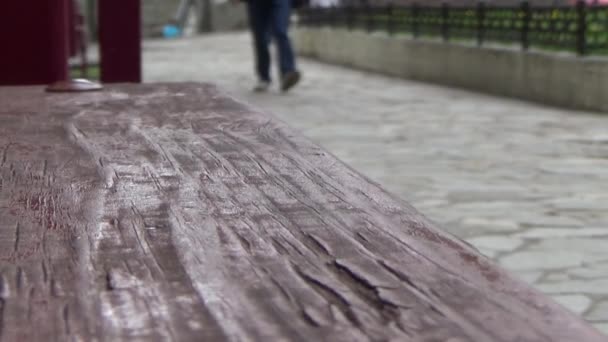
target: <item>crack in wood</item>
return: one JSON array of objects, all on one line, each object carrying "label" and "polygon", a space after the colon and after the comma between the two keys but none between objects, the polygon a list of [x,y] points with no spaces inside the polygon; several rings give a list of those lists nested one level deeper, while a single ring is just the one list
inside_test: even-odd
[{"label": "crack in wood", "polygon": [[22,268],[18,266],[16,272],[16,289],[17,291],[21,291],[23,289],[24,277],[24,272]]},{"label": "crack in wood", "polygon": [[133,233],[136,239],[137,243],[143,254],[148,254],[149,248],[150,247],[145,247],[139,232],[135,223],[134,222],[131,226]]},{"label": "crack in wood", "polygon": [[235,232],[234,233],[242,247],[248,254],[252,254],[252,250],[251,243],[244,237],[240,234]]},{"label": "crack in wood", "polygon": [[[5,307],[6,303],[5,299],[0,297],[0,340],[4,339],[3,338],[4,329],[5,323],[4,312],[5,314]],[[2,292],[0,288],[0,293],[2,293]]]},{"label": "crack in wood", "polygon": [[378,288],[370,283],[369,281],[337,261],[327,264],[329,270],[336,274],[338,278],[365,302],[376,310],[380,315],[380,322],[385,325],[391,322],[399,324],[400,316],[399,306],[381,297]]},{"label": "crack in wood", "polygon": [[108,291],[114,291],[115,289],[114,283],[113,282],[112,275],[110,271],[107,271],[105,274],[105,289]]},{"label": "crack in wood", "polygon": [[19,244],[21,236],[20,232],[21,228],[21,226],[19,222],[17,222],[15,228],[14,246],[13,247],[14,255],[17,256],[19,249]]},{"label": "crack in wood", "polygon": [[34,303],[37,292],[35,287],[31,287],[28,292],[27,299],[27,312],[26,316],[28,320],[28,321],[32,321],[32,317],[34,312],[35,307]]},{"label": "crack in wood", "polygon": [[[46,264],[46,260],[42,260],[41,263],[41,268],[43,276],[43,282],[46,283],[48,279],[48,273]],[[46,241],[46,240],[47,239],[43,240]]]},{"label": "crack in wood", "polygon": [[318,322],[304,309],[300,309],[300,313],[302,317],[304,322],[315,328],[321,327],[323,325],[322,324]]},{"label": "crack in wood", "polygon": [[0,299],[8,298],[10,294],[9,293],[8,285],[5,278],[4,274],[4,271],[0,271]]},{"label": "crack in wood", "polygon": [[408,276],[400,271],[395,269],[387,264],[382,260],[377,260],[377,263],[381,266],[391,274],[401,281],[407,284],[410,288],[415,290],[419,293],[426,295],[427,295],[427,290],[424,288],[422,288],[414,283]]},{"label": "crack in wood", "polygon": [[45,159],[43,163],[42,176],[43,178],[46,177],[47,173],[48,165],[48,160]]},{"label": "crack in wood", "polygon": [[307,246],[311,247],[311,250],[326,257],[333,258],[333,256],[328,247],[327,247],[322,243],[320,239],[311,234],[307,233],[309,234],[304,234],[304,236],[306,240],[302,242],[310,241],[309,242],[311,243],[306,243]]},{"label": "crack in wood", "polygon": [[62,313],[62,317],[64,325],[65,335],[70,335],[71,333],[69,321],[69,307],[67,303],[63,308]]},{"label": "crack in wood", "polygon": [[[279,291],[284,298],[290,303],[292,303],[292,304],[296,302],[292,296],[291,296],[286,288],[280,284],[280,282],[270,275],[269,276],[269,277],[271,281]],[[265,270],[265,273],[267,274],[271,273],[267,270]]]},{"label": "crack in wood", "polygon": [[57,283],[57,281],[55,278],[51,277],[49,284],[50,293],[51,297],[56,298],[60,295]]},{"label": "crack in wood", "polygon": [[276,238],[272,238],[271,240],[273,246],[278,253],[282,255],[289,255],[289,252],[287,248]]},{"label": "crack in wood", "polygon": [[8,151],[11,146],[15,144],[11,142],[7,143],[9,144],[6,144],[4,148],[3,147],[2,155],[0,159],[0,167],[3,167],[7,161]]},{"label": "crack in wood", "polygon": [[329,305],[335,305],[353,326],[359,329],[363,330],[363,326],[356,314],[351,307],[351,303],[337,291],[314,277],[309,275],[304,272],[296,265],[292,265],[294,272],[317,293],[328,302]]}]

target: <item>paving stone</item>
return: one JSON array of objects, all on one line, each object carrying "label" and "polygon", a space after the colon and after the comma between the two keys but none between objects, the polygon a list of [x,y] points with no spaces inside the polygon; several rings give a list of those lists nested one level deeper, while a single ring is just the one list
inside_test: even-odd
[{"label": "paving stone", "polygon": [[524,242],[520,239],[507,236],[483,236],[479,237],[467,239],[468,242],[479,248],[484,249],[495,251],[512,251],[516,249],[521,246]]},{"label": "paving stone", "polygon": [[608,288],[608,279],[598,279],[596,280],[574,280],[557,283],[549,283],[537,284],[537,286],[540,290],[550,294],[575,294],[579,293],[605,295]]},{"label": "paving stone", "polygon": [[546,275],[538,282],[547,283],[551,283],[562,282],[571,280],[571,279],[568,273],[565,273],[562,272],[558,273],[552,273],[548,275]]},{"label": "paving stone", "polygon": [[605,240],[600,238],[555,238],[547,237],[531,247],[536,250],[558,251],[571,250],[573,249],[585,251],[587,253],[599,253],[604,254],[608,246]]},{"label": "paving stone", "polygon": [[551,238],[547,238],[534,245],[530,246],[528,250],[547,253],[553,258],[566,252],[576,253],[581,255],[583,262],[591,264],[608,261],[607,246],[606,240],[594,238],[559,238],[555,239]]},{"label": "paving stone", "polygon": [[596,327],[599,331],[608,336],[608,323],[598,323],[600,324],[595,324],[595,329]]},{"label": "paving stone", "polygon": [[507,269],[516,270],[537,270],[560,269],[581,266],[584,260],[584,255],[581,253],[566,251],[555,251],[550,254],[544,251],[522,251],[504,257],[500,259],[501,264],[505,266]]},{"label": "paving stone", "polygon": [[585,266],[585,267],[568,270],[568,274],[574,277],[578,277],[587,279],[604,278],[608,278],[608,264],[600,264],[596,263],[594,264]]},{"label": "paving stone", "polygon": [[571,217],[565,216],[550,216],[546,215],[522,214],[517,213],[512,216],[513,220],[519,223],[523,226],[528,227],[537,227],[560,228],[567,228],[580,227],[584,225],[582,221]]},{"label": "paving stone", "polygon": [[541,169],[547,172],[554,173],[561,173],[569,175],[602,175],[606,176],[606,170],[608,167],[608,160],[579,158],[560,158],[562,159],[544,162]]},{"label": "paving stone", "polygon": [[579,227],[575,227],[549,228],[533,228],[517,234],[518,237],[525,238],[548,238],[571,237],[587,237],[591,236],[598,237],[604,237],[608,236],[608,226],[606,227],[587,227],[583,228]]},{"label": "paving stone", "polygon": [[490,249],[482,248],[475,246],[478,250],[479,252],[488,257],[492,259],[493,258],[494,258],[498,255],[499,251],[494,250]]},{"label": "paving stone", "polygon": [[513,201],[530,200],[536,197],[528,192],[515,190],[509,191],[510,190],[499,191],[495,190],[479,191],[472,191],[453,191],[448,194],[448,199],[453,202],[472,202],[495,201]]},{"label": "paving stone", "polygon": [[484,232],[511,232],[516,231],[520,229],[519,225],[515,222],[507,219],[488,219],[480,217],[466,217],[459,223],[463,226],[482,228]]},{"label": "paving stone", "polygon": [[608,301],[604,301],[594,305],[592,310],[587,314],[585,318],[592,321],[608,321]]},{"label": "paving stone", "polygon": [[515,273],[518,278],[529,284],[534,284],[542,277],[543,273],[544,272],[538,271],[523,271],[519,270]]},{"label": "paving stone", "polygon": [[585,211],[604,210],[608,210],[608,196],[603,195],[601,196],[591,196],[582,196],[559,199],[554,200],[547,202],[549,205],[558,210],[569,211]]},{"label": "paving stone", "polygon": [[556,296],[551,297],[565,307],[577,314],[583,314],[591,306],[592,300],[586,296],[582,295],[560,295]]}]

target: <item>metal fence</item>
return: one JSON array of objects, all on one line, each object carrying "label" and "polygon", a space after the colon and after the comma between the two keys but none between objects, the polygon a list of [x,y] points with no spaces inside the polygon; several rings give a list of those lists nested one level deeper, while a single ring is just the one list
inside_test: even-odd
[{"label": "metal fence", "polygon": [[411,33],[415,38],[424,37],[440,37],[445,41],[461,41],[474,40],[480,46],[487,42],[518,44],[525,50],[532,46],[545,49],[573,51],[580,55],[593,54],[608,54],[608,5],[589,5],[580,0],[575,6],[546,6],[542,7],[532,6],[527,2],[523,2],[518,6],[488,6],[482,2],[474,6],[451,6],[446,3],[440,6],[423,6],[416,4],[409,6],[382,6],[318,8],[301,9],[299,23],[305,26],[329,26],[372,31],[383,30],[390,34]]}]

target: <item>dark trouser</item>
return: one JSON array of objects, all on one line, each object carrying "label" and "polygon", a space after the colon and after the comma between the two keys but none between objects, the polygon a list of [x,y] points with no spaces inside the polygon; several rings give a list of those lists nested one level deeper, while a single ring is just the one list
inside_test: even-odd
[{"label": "dark trouser", "polygon": [[248,0],[248,6],[250,26],[253,34],[256,59],[256,70],[261,81],[271,81],[270,72],[270,67],[271,59],[269,49],[271,39],[274,38],[277,45],[280,71],[282,75],[295,70],[295,60],[293,51],[288,34],[291,8],[291,0]]}]

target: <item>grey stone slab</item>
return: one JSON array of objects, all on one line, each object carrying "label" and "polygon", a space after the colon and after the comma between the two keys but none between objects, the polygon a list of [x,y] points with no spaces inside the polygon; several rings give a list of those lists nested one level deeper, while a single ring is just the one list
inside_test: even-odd
[{"label": "grey stone slab", "polygon": [[603,301],[594,305],[592,310],[586,315],[586,319],[593,321],[608,321],[608,301]]},{"label": "grey stone slab", "polygon": [[[448,193],[448,199],[453,202],[474,202],[497,201],[518,201],[536,199],[535,195],[524,189],[493,189],[489,186],[488,189],[482,190],[476,190],[476,189],[452,191]],[[537,197],[543,199],[545,197],[539,196]]]},{"label": "grey stone slab", "polygon": [[525,212],[523,213],[514,213],[512,217],[517,222],[526,227],[536,227],[559,228],[565,228],[569,229],[571,228],[582,227],[585,223],[581,220],[573,217],[562,215],[542,215],[539,213],[536,214],[532,212]]},{"label": "grey stone slab", "polygon": [[538,228],[528,229],[525,231],[517,234],[518,237],[523,238],[529,238],[552,239],[558,238],[579,237],[608,237],[608,226],[606,227],[572,227],[550,228]]},{"label": "grey stone slab", "polygon": [[[573,196],[566,198],[562,198],[553,200],[546,203],[557,210],[568,211],[596,211],[600,210],[603,211],[608,210],[608,196],[603,194],[598,196],[598,194],[594,195],[586,194],[588,195],[583,195]],[[602,183],[599,179],[597,183]]]},{"label": "grey stone slab", "polygon": [[599,331],[608,336],[608,323],[598,323],[600,324],[595,324],[595,326]]},{"label": "grey stone slab", "polygon": [[561,159],[544,162],[541,167],[543,171],[551,173],[557,173],[575,176],[585,176],[596,175],[608,177],[608,160],[595,158],[591,159],[587,158],[563,158]]},{"label": "grey stone slab", "polygon": [[605,239],[591,238],[545,238],[536,244],[529,247],[529,250],[538,253],[544,253],[553,258],[559,258],[564,255],[568,255],[569,253],[579,255],[585,264],[591,264],[608,261],[608,256],[606,253],[607,245]]},{"label": "grey stone slab", "polygon": [[495,258],[498,256],[499,252],[499,251],[476,246],[476,247],[479,251],[481,253],[486,256],[490,258]]},{"label": "grey stone slab", "polygon": [[589,297],[582,295],[559,295],[553,297],[556,301],[573,312],[577,314],[583,314],[587,310],[588,310],[592,303],[592,301]]},{"label": "grey stone slab", "polygon": [[580,252],[564,251],[553,251],[549,253],[545,251],[522,251],[500,258],[500,263],[509,269],[516,270],[542,270],[559,269],[575,267],[580,267],[584,261],[584,254]]},{"label": "grey stone slab", "polygon": [[540,290],[550,294],[576,294],[580,293],[585,294],[608,295],[608,279],[596,279],[592,280],[576,280],[554,283],[546,283],[537,285]]},{"label": "grey stone slab", "polygon": [[520,239],[514,237],[506,236],[483,236],[467,239],[467,241],[477,247],[489,250],[501,252],[507,252],[512,251],[523,245],[524,241]]},{"label": "grey stone slab", "polygon": [[552,273],[545,276],[538,282],[541,283],[548,283],[565,282],[571,280],[571,278],[568,273],[558,272],[552,272]]},{"label": "grey stone slab", "polygon": [[587,279],[608,278],[608,263],[594,263],[580,268],[572,269],[568,270],[568,274],[572,276],[570,277],[575,277]]},{"label": "grey stone slab", "polygon": [[508,219],[489,219],[481,217],[464,217],[459,224],[466,227],[481,228],[483,232],[513,232],[517,231],[521,228],[518,223]]},{"label": "grey stone slab", "polygon": [[535,270],[531,271],[524,271],[520,270],[516,272],[516,274],[520,279],[529,284],[534,284],[543,276],[543,272]]},{"label": "grey stone slab", "polygon": [[576,238],[572,237],[558,238],[547,237],[546,239],[542,239],[539,243],[530,248],[537,250],[544,250],[553,253],[568,250],[572,250],[574,249],[583,251],[594,254],[604,254],[608,246],[604,240],[600,238]]}]

